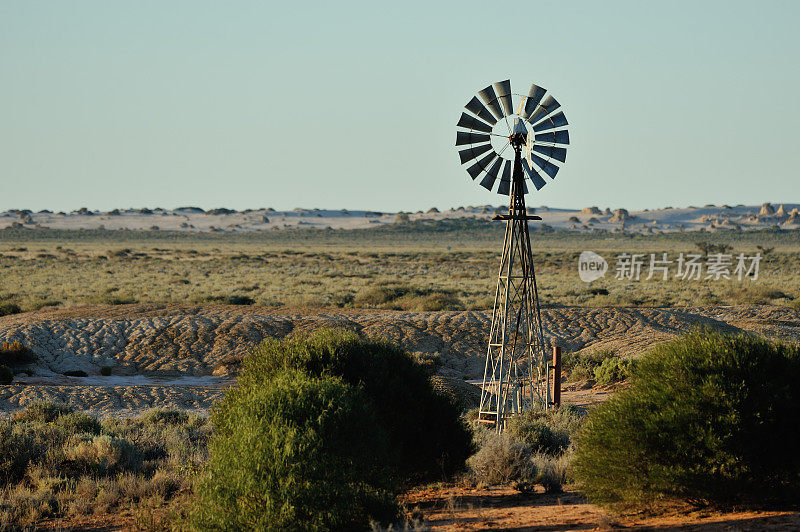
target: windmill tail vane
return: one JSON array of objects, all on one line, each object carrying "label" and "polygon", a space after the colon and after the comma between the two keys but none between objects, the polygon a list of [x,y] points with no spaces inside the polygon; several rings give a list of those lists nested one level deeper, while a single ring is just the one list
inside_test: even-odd
[{"label": "windmill tail vane", "polygon": [[520,412],[537,408],[549,408],[553,403],[545,347],[540,306],[528,223],[542,218],[527,213],[525,196],[529,191],[527,180],[538,191],[547,184],[542,174],[554,179],[566,157],[566,147],[569,143],[568,122],[558,101],[544,89],[532,83],[527,95],[512,93],[509,79],[487,86],[468,102],[457,124],[456,146],[460,147],[459,156],[471,178],[488,190],[509,196],[509,214],[495,216],[495,220],[506,221],[506,226],[487,348],[478,420],[494,426],[500,433],[510,417]]}]

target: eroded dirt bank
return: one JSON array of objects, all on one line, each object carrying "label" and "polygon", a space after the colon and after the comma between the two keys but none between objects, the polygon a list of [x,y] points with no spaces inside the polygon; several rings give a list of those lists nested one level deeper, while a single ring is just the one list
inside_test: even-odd
[{"label": "eroded dirt bank", "polygon": [[[330,309],[276,309],[255,307],[225,306],[126,305],[52,309],[0,318],[0,342],[18,341],[32,350],[37,362],[23,369],[31,375],[18,374],[17,383],[0,387],[0,412],[11,412],[34,400],[51,399],[73,404],[77,408],[103,415],[130,415],[155,406],[168,406],[204,411],[224,392],[238,359],[265,338],[285,336],[294,332],[332,326],[352,328],[368,335],[387,338],[417,352],[438,353],[442,362],[440,374],[449,379],[480,378],[490,317],[482,311],[444,312],[412,312]],[[557,342],[569,351],[610,349],[623,356],[635,356],[650,347],[702,324],[731,331],[754,331],[776,339],[800,341],[800,311],[779,307],[633,308],[596,308],[568,307],[543,309],[546,341],[551,345]],[[90,379],[63,377],[66,371],[84,371]],[[113,376],[104,381],[99,369],[104,366],[112,367]]]}]

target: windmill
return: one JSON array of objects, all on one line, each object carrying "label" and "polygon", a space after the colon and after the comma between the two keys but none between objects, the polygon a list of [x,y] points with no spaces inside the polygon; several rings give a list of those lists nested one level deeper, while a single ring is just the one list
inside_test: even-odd
[{"label": "windmill", "polygon": [[540,308],[530,241],[528,222],[542,218],[527,213],[525,202],[529,180],[537,191],[547,183],[542,174],[554,179],[560,168],[553,161],[565,162],[569,136],[565,127],[568,123],[559,103],[544,89],[532,83],[527,95],[512,93],[509,79],[486,87],[469,101],[457,124],[456,144],[460,158],[470,176],[486,189],[509,197],[509,212],[492,219],[506,221],[506,227],[487,349],[478,421],[494,425],[498,432],[502,431],[508,418],[515,413],[536,407],[548,408],[552,401],[545,351]]}]

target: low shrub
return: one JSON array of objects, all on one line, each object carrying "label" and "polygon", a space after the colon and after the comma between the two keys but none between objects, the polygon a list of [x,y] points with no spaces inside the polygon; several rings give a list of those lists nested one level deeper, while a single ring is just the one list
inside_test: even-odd
[{"label": "low shrub", "polygon": [[[390,485],[385,469],[388,457],[388,440],[363,392],[332,376],[311,377],[299,371],[283,370],[273,374],[269,386],[254,385],[253,378],[243,380],[224,397],[213,413],[215,432],[211,442],[208,468],[197,488],[198,497],[192,523],[199,529],[278,530],[341,530],[367,528],[370,520],[389,521],[398,514],[389,493]],[[251,363],[242,374],[244,378],[255,368]]]},{"label": "low shrub", "polygon": [[111,376],[112,374],[112,367],[108,366],[102,366],[100,369],[100,374],[103,376]]},{"label": "low shrub", "polygon": [[4,365],[0,365],[0,385],[5,385],[9,384],[13,381],[14,375],[11,369]]},{"label": "low shrub", "polygon": [[31,454],[31,450],[26,438],[12,430],[12,424],[6,421],[0,420],[0,488],[4,484],[18,480],[25,474]]},{"label": "low shrub", "polygon": [[565,405],[557,409],[542,411],[528,411],[515,415],[508,421],[506,430],[501,435],[482,427],[476,427],[476,440],[480,449],[468,459],[470,474],[475,482],[486,485],[501,484],[509,485],[520,491],[527,492],[532,490],[534,485],[539,484],[549,493],[559,492],[566,481],[571,456],[572,439],[584,419],[575,407]]},{"label": "low shrub", "polygon": [[609,350],[599,350],[592,352],[566,353],[562,360],[562,367],[569,381],[587,380],[595,378],[595,371],[603,362],[606,359],[614,356],[613,352]]},{"label": "low shrub", "polygon": [[12,418],[17,421],[30,421],[44,423],[50,423],[54,422],[60,417],[75,412],[72,408],[66,404],[49,401],[44,401],[40,402],[35,402],[28,404],[24,409],[17,411]]},{"label": "low shrub", "polygon": [[87,372],[86,372],[82,370],[68,370],[63,373],[65,376],[78,377],[86,377],[88,376]]},{"label": "low shrub", "polygon": [[560,493],[563,489],[563,485],[569,481],[568,473],[572,456],[570,453],[565,453],[559,456],[554,456],[543,453],[535,453],[530,459],[536,471],[535,483],[541,485],[544,489],[546,493]]},{"label": "low shrub", "polygon": [[635,360],[623,359],[617,356],[612,356],[604,359],[600,365],[594,369],[594,377],[597,383],[604,384],[609,384],[629,378],[635,366]]},{"label": "low shrub", "polygon": [[800,407],[800,346],[771,342],[752,336],[735,336],[709,330],[696,332],[656,347],[640,360],[631,380],[631,385],[592,411],[578,438],[573,466],[574,474],[591,500],[598,502],[639,504],[667,497],[677,497],[700,502],[726,504],[795,500],[800,487],[800,433],[795,429]]},{"label": "low shrub", "polygon": [[366,339],[353,332],[339,329],[321,329],[311,334],[279,340],[268,339],[243,360],[243,372],[238,382],[244,386],[266,386],[273,376],[284,369],[300,370],[314,377],[329,375],[341,378],[347,384],[360,387],[374,408],[380,425],[387,432],[391,445],[391,463],[395,472],[403,482],[433,480],[460,470],[472,451],[471,434],[460,418],[460,409],[451,399],[434,389],[424,367],[416,363],[412,356],[395,345],[372,339]]},{"label": "low shrub", "polygon": [[76,434],[81,434],[98,435],[102,431],[100,422],[94,417],[82,412],[70,412],[59,416],[54,421],[55,425],[62,428],[69,433]]},{"label": "low shrub", "polygon": [[256,301],[248,296],[242,295],[232,294],[230,295],[212,295],[204,297],[200,301],[231,305],[253,305]]},{"label": "low shrub", "polygon": [[360,308],[381,308],[397,310],[428,311],[463,310],[464,305],[452,292],[440,290],[423,289],[406,285],[371,286],[355,295],[352,301],[352,306]]},{"label": "low shrub", "polygon": [[73,438],[73,442],[66,448],[65,455],[67,460],[71,461],[80,472],[104,475],[124,471],[138,471],[142,464],[142,455],[131,443],[124,439],[117,438],[107,435],[90,436],[86,435],[80,435]]},{"label": "low shrub", "polygon": [[159,424],[178,425],[186,423],[189,419],[189,415],[187,412],[179,410],[163,408],[154,408],[144,412],[141,416],[142,421],[148,424]]},{"label": "low shrub", "polygon": [[0,316],[4,316],[9,315],[21,313],[22,309],[17,304],[9,302],[0,302]]},{"label": "low shrub", "polygon": [[506,431],[512,437],[528,445],[533,452],[556,456],[561,455],[570,445],[573,436],[582,421],[582,417],[572,405],[565,405],[557,409],[542,411],[535,410],[523,412],[514,416],[508,421]]},{"label": "low shrub", "polygon": [[15,341],[13,342],[4,342],[0,344],[0,364],[6,365],[12,367],[28,365],[34,362],[35,358],[32,351],[19,342]]},{"label": "low shrub", "polygon": [[531,459],[531,451],[529,446],[506,433],[498,434],[488,431],[479,438],[479,450],[466,461],[476,481],[481,484],[488,485],[505,485],[513,483],[531,483],[535,481],[537,471]]},{"label": "low shrub", "polygon": [[91,304],[104,305],[124,305],[136,303],[138,302],[134,297],[122,295],[118,295],[111,293],[103,293],[88,298],[88,302]]},{"label": "low shrub", "polygon": [[[127,418],[109,418],[100,423],[93,417],[55,403],[32,403],[8,421],[0,420],[0,530],[15,530],[31,528],[44,518],[74,516],[114,511],[123,508],[152,514],[155,508],[166,516],[175,498],[188,492],[196,473],[207,459],[206,445],[211,429],[210,421],[205,417],[180,412],[174,415]],[[165,528],[168,524],[165,520],[158,529]]]}]

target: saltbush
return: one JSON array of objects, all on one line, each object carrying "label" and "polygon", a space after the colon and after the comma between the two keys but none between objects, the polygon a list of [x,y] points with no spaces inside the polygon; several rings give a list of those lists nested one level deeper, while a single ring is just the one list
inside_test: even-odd
[{"label": "saltbush", "polygon": [[389,521],[396,515],[396,508],[390,496],[391,485],[387,473],[388,441],[369,402],[362,391],[332,376],[311,377],[299,371],[282,370],[272,374],[269,385],[256,384],[252,363],[245,370],[237,388],[230,391],[214,410],[213,418],[215,433],[210,444],[210,458],[207,471],[197,487],[198,501],[193,520],[198,529],[273,530],[347,530],[367,527],[371,519]]},{"label": "saltbush", "polygon": [[51,423],[55,421],[60,417],[75,412],[72,408],[66,404],[49,401],[42,401],[28,404],[23,410],[19,410],[14,414],[13,419],[19,421],[34,421],[44,423]]},{"label": "saltbush", "polygon": [[140,469],[142,464],[142,455],[131,443],[124,439],[117,438],[107,435],[92,436],[86,435],[74,436],[65,451],[66,458],[75,465],[76,469],[82,472],[106,475],[110,473],[125,471],[136,471]]},{"label": "saltbush", "polygon": [[570,405],[564,405],[559,408],[545,411],[537,410],[523,412],[510,417],[505,432],[501,434],[474,424],[475,437],[479,450],[468,459],[469,476],[476,484],[493,485],[509,485],[520,491],[530,492],[536,484],[542,485],[547,493],[559,492],[566,481],[572,446],[572,437],[581,425],[583,418],[576,408]]},{"label": "saltbush", "polygon": [[20,306],[14,303],[6,302],[2,302],[0,305],[0,316],[4,316],[8,315],[17,314],[22,312]]},{"label": "saltbush", "polygon": [[599,350],[591,352],[565,353],[562,360],[562,367],[569,381],[586,380],[595,378],[595,371],[602,363],[607,358],[614,356],[613,352],[609,350]]},{"label": "saltbush", "polygon": [[472,451],[471,434],[460,418],[460,409],[451,399],[434,389],[424,367],[414,361],[413,357],[395,345],[372,339],[366,339],[353,332],[338,329],[323,329],[306,336],[300,336],[279,340],[268,339],[243,360],[243,373],[239,380],[240,385],[253,387],[266,386],[274,375],[285,369],[297,369],[315,377],[330,375],[340,378],[347,384],[361,388],[376,412],[378,423],[386,432],[391,444],[390,462],[400,481],[415,482],[439,479],[460,470]]},{"label": "saltbush", "polygon": [[28,365],[34,362],[35,358],[32,351],[19,342],[15,341],[13,342],[4,342],[0,343],[0,364],[6,365],[12,367]]},{"label": "saltbush", "polygon": [[592,411],[578,438],[576,456],[573,464],[574,474],[591,500],[603,503],[637,503],[672,497],[718,504],[757,503],[793,499],[800,490],[800,432],[796,427],[800,414],[800,346],[771,342],[754,336],[728,335],[713,331],[698,331],[658,346],[640,360],[631,380],[631,386]]},{"label": "saltbush", "polygon": [[526,411],[515,415],[509,419],[506,430],[510,436],[528,445],[533,452],[557,456],[563,453],[570,445],[572,436],[580,425],[582,418],[573,405],[564,405],[560,408],[546,411],[536,410]]},{"label": "saltbush", "polygon": [[6,483],[19,480],[24,474],[28,464],[31,454],[31,450],[26,439],[22,435],[15,433],[12,429],[12,424],[8,422],[0,420],[0,487]]},{"label": "saltbush", "polygon": [[635,366],[635,360],[623,359],[617,356],[611,356],[604,359],[601,364],[594,369],[594,376],[597,383],[602,384],[609,384],[627,379],[629,378]]},{"label": "saltbush", "polygon": [[83,412],[69,412],[61,415],[54,420],[54,424],[62,428],[68,433],[98,435],[101,431],[101,424],[96,418]]},{"label": "saltbush", "polygon": [[534,482],[537,471],[531,459],[531,451],[529,446],[519,441],[507,433],[498,434],[488,431],[480,437],[478,451],[468,459],[467,463],[473,476],[478,483],[488,485],[503,485],[514,483]]}]

